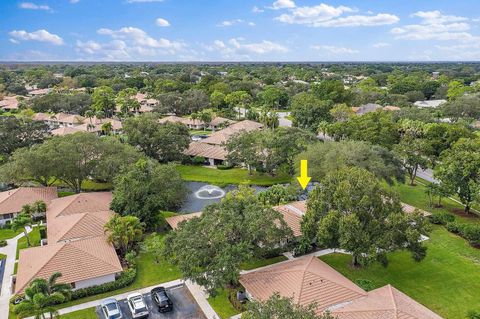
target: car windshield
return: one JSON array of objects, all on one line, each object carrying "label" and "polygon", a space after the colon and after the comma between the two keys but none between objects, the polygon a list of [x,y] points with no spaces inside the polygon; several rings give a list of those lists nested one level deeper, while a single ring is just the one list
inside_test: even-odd
[{"label": "car windshield", "polygon": [[116,319],[121,318],[121,314],[119,313],[112,315],[109,316],[109,319]]},{"label": "car windshield", "polygon": [[142,307],[140,308],[136,308],[135,311],[136,314],[140,313],[148,311],[147,310],[147,309],[146,307]]},{"label": "car windshield", "polygon": [[112,302],[113,303],[106,304],[106,308],[110,311],[115,310],[117,310],[117,306],[116,304]]}]

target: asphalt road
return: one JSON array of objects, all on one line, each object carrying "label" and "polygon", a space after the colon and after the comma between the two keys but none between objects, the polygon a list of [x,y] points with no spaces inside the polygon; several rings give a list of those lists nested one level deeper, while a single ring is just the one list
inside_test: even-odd
[{"label": "asphalt road", "polygon": [[[148,318],[153,319],[206,319],[203,313],[188,290],[185,286],[167,289],[167,293],[173,303],[173,312],[160,313],[157,307],[152,300],[150,293],[144,295],[150,314]],[[126,299],[118,301],[123,315],[123,319],[131,319],[132,317]],[[101,319],[105,319],[105,317],[102,313],[100,307],[97,307],[97,316]]]}]

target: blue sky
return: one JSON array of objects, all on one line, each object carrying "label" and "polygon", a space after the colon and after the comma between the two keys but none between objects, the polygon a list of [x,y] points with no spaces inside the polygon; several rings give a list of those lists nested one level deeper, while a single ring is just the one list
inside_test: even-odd
[{"label": "blue sky", "polygon": [[43,0],[21,1],[1,0],[0,5],[0,60],[17,61],[29,60],[106,61],[413,61],[480,60],[480,1],[476,0],[329,0],[274,0],[264,1],[242,0]]}]

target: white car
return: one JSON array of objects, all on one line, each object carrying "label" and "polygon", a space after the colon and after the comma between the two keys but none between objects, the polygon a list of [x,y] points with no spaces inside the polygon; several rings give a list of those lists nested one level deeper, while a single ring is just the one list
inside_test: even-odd
[{"label": "white car", "polygon": [[134,293],[127,296],[127,303],[133,318],[145,318],[149,316],[149,312],[145,301],[143,296],[138,293]]},{"label": "white car", "polygon": [[106,319],[122,319],[122,314],[119,306],[117,301],[113,298],[109,298],[102,301],[101,306],[102,311]]}]

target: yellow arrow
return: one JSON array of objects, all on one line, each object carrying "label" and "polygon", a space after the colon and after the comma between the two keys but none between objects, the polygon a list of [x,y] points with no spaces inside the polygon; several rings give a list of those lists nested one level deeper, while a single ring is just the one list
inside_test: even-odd
[{"label": "yellow arrow", "polygon": [[301,160],[301,166],[300,173],[300,177],[296,177],[299,182],[303,190],[304,189],[305,189],[310,181],[312,177],[308,177],[308,160]]}]

